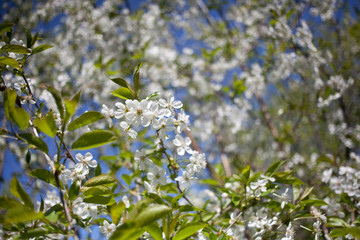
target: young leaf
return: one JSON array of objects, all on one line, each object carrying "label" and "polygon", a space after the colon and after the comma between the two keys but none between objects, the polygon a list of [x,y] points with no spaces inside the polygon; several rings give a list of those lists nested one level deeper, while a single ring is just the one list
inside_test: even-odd
[{"label": "young leaf", "polygon": [[105,130],[95,130],[91,132],[88,132],[79,137],[72,145],[72,149],[75,150],[75,149],[80,150],[84,150],[86,149],[98,147],[109,143],[114,141],[118,139],[116,137],[112,132]]},{"label": "young leaf", "polygon": [[360,238],[360,229],[356,227],[350,227],[346,228],[338,228],[331,231],[329,235],[331,237],[339,237],[344,236],[348,234],[350,234],[354,237],[356,238]]},{"label": "young leaf", "polygon": [[34,206],[30,198],[30,197],[23,188],[20,183],[16,177],[17,176],[14,176],[10,183],[10,190],[13,195],[18,198],[22,200],[26,206],[27,206],[32,209],[34,209]]},{"label": "young leaf", "polygon": [[46,50],[53,47],[54,46],[48,45],[42,45],[38,46],[32,50],[32,54],[36,54],[38,53]]},{"label": "young leaf", "polygon": [[27,112],[27,111],[22,108],[18,107],[14,107],[10,109],[11,120],[12,119],[20,128],[20,129],[24,131],[27,128],[29,124],[30,117]]},{"label": "young leaf", "polygon": [[48,153],[48,147],[46,143],[40,138],[35,136],[30,133],[23,133],[18,135],[24,139],[25,139],[28,144],[33,146],[46,153]]},{"label": "young leaf", "polygon": [[201,223],[190,223],[181,228],[177,233],[173,239],[174,240],[181,240],[191,236],[196,233],[203,228],[207,226],[207,224]]},{"label": "young leaf", "polygon": [[100,112],[92,111],[88,111],[90,112],[86,112],[79,117],[77,118],[68,125],[68,131],[72,131],[74,130],[82,127],[95,122],[97,121],[105,118]]},{"label": "young leaf", "polygon": [[40,131],[53,138],[55,137],[57,130],[57,129],[54,118],[52,113],[49,113],[45,118],[39,119],[35,119],[33,122],[34,124]]},{"label": "young leaf", "polygon": [[16,223],[31,221],[35,220],[40,219],[43,217],[43,213],[39,213],[26,206],[22,205],[9,209],[4,216],[4,222],[5,224]]},{"label": "young leaf", "polygon": [[131,219],[129,216],[129,221],[134,221],[138,227],[143,227],[165,216],[170,213],[172,209],[164,205],[154,204],[148,206],[141,211],[137,214],[132,216]]},{"label": "young leaf", "polygon": [[127,100],[128,99],[133,99],[135,98],[133,93],[130,89],[123,87],[120,88],[116,90],[111,92],[114,96]]},{"label": "young leaf", "polygon": [[143,228],[138,228],[134,222],[127,222],[118,227],[116,231],[111,235],[110,240],[135,240],[137,239],[144,233],[145,229]]},{"label": "young leaf", "polygon": [[59,91],[52,87],[48,87],[47,89],[52,95],[56,103],[58,110],[60,114],[61,119],[65,118],[64,117],[64,105],[62,97]]},{"label": "young leaf", "polygon": [[114,224],[118,224],[120,219],[121,219],[122,214],[125,209],[125,204],[121,201],[118,202],[120,203],[115,204],[110,207],[110,214]]},{"label": "young leaf", "polygon": [[85,181],[84,187],[89,187],[103,185],[107,185],[116,183],[118,180],[115,176],[107,174],[103,174],[92,178],[86,182]]},{"label": "young leaf", "polygon": [[111,188],[107,187],[108,186],[98,185],[100,186],[87,187],[83,187],[81,190],[83,194],[83,195],[87,196],[92,195],[96,196],[103,195],[108,195],[112,193]]},{"label": "young leaf", "polygon": [[75,112],[76,110],[76,108],[80,100],[81,93],[81,89],[78,93],[73,96],[71,100],[65,100],[65,108],[66,110],[65,121],[66,123]]},{"label": "young leaf", "polygon": [[89,203],[99,204],[106,205],[112,205],[116,202],[114,197],[112,196],[92,196],[90,197],[86,197],[84,200],[84,202]]},{"label": "young leaf", "polygon": [[14,68],[19,69],[21,68],[18,61],[12,58],[4,56],[1,56],[0,59],[0,63],[7,65],[8,65]]},{"label": "young leaf", "polygon": [[4,45],[0,50],[6,52],[10,52],[22,54],[28,54],[32,52],[27,48],[23,46],[14,44],[7,44],[9,45]]},{"label": "young leaf", "polygon": [[164,239],[162,237],[162,231],[157,222],[152,222],[152,223],[146,226],[145,225],[145,230],[151,235],[154,240],[160,240]]}]

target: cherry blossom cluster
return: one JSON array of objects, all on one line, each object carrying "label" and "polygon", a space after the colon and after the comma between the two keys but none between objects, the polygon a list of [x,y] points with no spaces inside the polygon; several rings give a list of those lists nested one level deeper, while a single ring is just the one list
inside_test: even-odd
[{"label": "cherry blossom cluster", "polygon": [[94,158],[93,160],[93,155],[89,152],[84,155],[83,157],[83,155],[79,153],[75,155],[75,157],[78,161],[73,168],[63,170],[61,174],[61,178],[64,183],[67,183],[69,179],[72,182],[77,179],[84,180],[89,173],[90,168],[96,168],[98,163]]},{"label": "cherry blossom cluster", "polygon": [[[164,141],[171,140],[169,136],[175,135],[172,143],[176,148],[176,155],[183,156],[187,153],[191,155],[185,170],[181,169],[182,175],[175,179],[185,188],[193,181],[197,179],[194,175],[202,171],[206,166],[205,154],[193,150],[190,146],[192,140],[188,137],[184,137],[180,134],[185,130],[189,130],[189,117],[182,108],[182,102],[175,99],[173,95],[169,95],[167,99],[151,100],[144,99],[140,101],[127,99],[124,104],[120,102],[115,103],[117,110],[110,109],[103,103],[101,112],[106,118],[110,127],[113,125],[113,118],[120,120],[120,127],[123,133],[134,139],[138,136],[136,130],[140,125],[143,127],[149,127],[156,131],[158,139],[158,147],[161,148],[160,143],[165,144]],[[145,149],[136,150],[134,159],[141,171],[147,171],[147,178],[150,182],[145,183],[150,192],[159,185],[163,185],[167,183],[166,176],[166,170],[154,164],[148,156]],[[181,112],[176,112],[177,109]]]}]

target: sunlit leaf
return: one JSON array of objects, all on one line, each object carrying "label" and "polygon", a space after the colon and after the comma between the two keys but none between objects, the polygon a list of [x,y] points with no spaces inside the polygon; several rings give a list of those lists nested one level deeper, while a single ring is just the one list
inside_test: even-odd
[{"label": "sunlit leaf", "polygon": [[83,150],[98,147],[109,143],[117,140],[117,138],[112,132],[105,130],[93,130],[92,132],[88,132],[79,137],[72,145],[72,149]]},{"label": "sunlit leaf", "polygon": [[68,125],[68,130],[71,131],[82,127],[95,122],[97,121],[106,118],[99,112],[94,111],[90,111],[82,114],[81,116],[77,118]]},{"label": "sunlit leaf", "polygon": [[174,240],[180,240],[184,239],[193,235],[203,228],[207,226],[207,224],[201,223],[190,223],[181,228],[176,234],[173,239]]}]

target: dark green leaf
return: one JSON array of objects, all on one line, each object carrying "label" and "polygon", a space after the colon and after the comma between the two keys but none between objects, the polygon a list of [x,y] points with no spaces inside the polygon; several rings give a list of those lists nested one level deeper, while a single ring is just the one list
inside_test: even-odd
[{"label": "dark green leaf", "polygon": [[174,240],[180,240],[184,239],[193,235],[203,228],[207,226],[207,224],[201,223],[190,223],[181,228],[177,233],[173,239]]},{"label": "dark green leaf", "polygon": [[84,187],[89,187],[103,185],[109,185],[116,183],[118,180],[115,176],[107,174],[103,174],[92,178],[86,182],[85,181]]},{"label": "dark green leaf", "polygon": [[30,133],[23,133],[18,135],[24,139],[25,139],[28,144],[33,146],[46,153],[48,153],[48,148],[47,144],[41,139],[42,138],[36,137]]},{"label": "dark green leaf", "polygon": [[132,90],[131,86],[125,79],[121,78],[114,78],[110,80],[122,87],[127,88],[131,90]]},{"label": "dark green leaf", "polygon": [[68,130],[71,131],[82,127],[95,122],[97,121],[105,118],[100,112],[92,111],[88,111],[90,112],[86,112],[79,117],[73,121],[68,125]]},{"label": "dark green leaf", "polygon": [[0,25],[0,36],[4,33],[9,31],[12,30],[12,29],[14,25],[14,23],[3,23],[1,24]]},{"label": "dark green leaf", "polygon": [[[54,175],[49,171],[45,169],[37,169],[30,172],[29,175],[39,179],[52,185],[55,187],[57,187],[56,181]],[[62,183],[61,186],[63,189]]]},{"label": "dark green leaf", "polygon": [[111,92],[114,96],[127,100],[128,99],[133,99],[135,98],[134,95],[130,89],[123,87],[120,88],[116,90]]},{"label": "dark green leaf", "polygon": [[26,163],[29,164],[31,160],[31,153],[29,148],[26,154]]},{"label": "dark green leaf", "polygon": [[61,119],[65,118],[64,117],[64,105],[62,97],[59,91],[52,87],[48,87],[47,89],[52,95],[55,100],[56,104],[58,108],[58,110],[60,114]]},{"label": "dark green leaf", "polygon": [[26,43],[27,48],[31,48],[32,46],[31,45],[32,41],[32,37],[31,32],[27,29],[25,28],[27,43],[27,45]]},{"label": "dark green leaf", "polygon": [[134,87],[135,94],[139,89],[139,83],[140,73],[140,69],[142,65],[142,63],[140,63],[136,68],[133,75]]},{"label": "dark green leaf", "polygon": [[111,132],[106,130],[95,130],[91,132],[88,132],[79,137],[72,145],[72,149],[75,150],[75,149],[80,150],[84,150],[86,149],[98,147],[109,143],[117,140],[116,136]]},{"label": "dark green leaf", "polygon": [[10,52],[22,54],[28,54],[32,52],[27,48],[23,46],[14,44],[7,44],[9,45],[4,45],[0,50],[6,52]]},{"label": "dark green leaf", "polygon": [[49,231],[43,228],[37,228],[33,229],[29,229],[25,231],[27,232],[20,234],[20,239],[27,239],[39,237],[44,236],[48,233],[49,233]]},{"label": "dark green leaf", "polygon": [[38,53],[46,50],[53,47],[54,46],[48,45],[40,45],[38,46],[32,50],[32,54],[36,54]]},{"label": "dark green leaf", "polygon": [[274,163],[267,169],[267,172],[266,170],[265,175],[270,176],[272,176],[281,166],[285,164],[285,161],[278,161]]},{"label": "dark green leaf", "polygon": [[81,183],[79,179],[76,179],[72,184],[69,190],[69,199],[72,200],[79,195]]}]

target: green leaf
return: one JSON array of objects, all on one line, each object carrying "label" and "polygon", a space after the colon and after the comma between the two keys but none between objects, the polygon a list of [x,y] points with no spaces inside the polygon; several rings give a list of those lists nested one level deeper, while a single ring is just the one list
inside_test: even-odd
[{"label": "green leaf", "polygon": [[75,149],[80,150],[84,150],[86,149],[98,147],[117,140],[116,136],[111,132],[106,130],[95,130],[91,132],[88,132],[79,137],[72,145],[72,149],[75,150]]},{"label": "green leaf", "polygon": [[43,228],[36,228],[32,229],[27,229],[25,233],[21,233],[19,237],[21,238],[19,239],[27,239],[39,237],[44,236],[49,233],[49,230],[47,230]]},{"label": "green leaf", "polygon": [[299,202],[306,198],[313,190],[315,188],[313,186],[310,188],[307,187],[304,191],[299,200]]},{"label": "green leaf", "polygon": [[125,209],[125,204],[121,201],[118,202],[120,203],[115,204],[110,207],[110,214],[114,224],[118,224],[120,219],[121,219],[122,214]]},{"label": "green leaf", "polygon": [[162,237],[162,231],[157,222],[154,222],[150,224],[145,227],[145,230],[151,235],[154,240],[160,240],[164,239]]},{"label": "green leaf", "polygon": [[207,226],[207,224],[201,223],[190,223],[181,228],[177,233],[173,239],[174,240],[181,240],[191,236],[196,233],[203,228]]},{"label": "green leaf", "polygon": [[12,119],[20,128],[20,129],[24,131],[28,126],[29,124],[30,117],[27,112],[27,111],[22,108],[18,107],[13,107],[15,108],[11,108],[11,110],[10,114]]},{"label": "green leaf", "polygon": [[110,240],[135,240],[137,239],[144,233],[145,229],[143,228],[138,228],[134,222],[127,222],[118,227],[116,231],[111,235]]},{"label": "green leaf", "polygon": [[318,199],[307,199],[309,200],[305,200],[300,203],[300,205],[305,206],[319,206],[328,205],[327,203],[322,200]]},{"label": "green leaf", "polygon": [[35,220],[40,219],[43,217],[43,213],[40,213],[33,211],[31,208],[21,205],[14,208],[12,208],[7,211],[4,217],[4,222],[5,224],[16,223],[31,221]]},{"label": "green leaf", "polygon": [[87,203],[101,204],[104,205],[114,205],[112,204],[116,203],[115,198],[112,196],[92,196],[90,197],[86,197],[83,201]]},{"label": "green leaf", "polygon": [[165,216],[170,213],[172,209],[164,205],[154,204],[148,206],[141,211],[137,214],[136,215],[132,215],[131,218],[129,216],[129,221],[134,221],[138,227],[143,227]]},{"label": "green leaf", "polygon": [[140,69],[142,65],[142,63],[140,63],[136,68],[133,75],[134,89],[134,90],[136,94],[139,89],[139,83],[140,73]]},{"label": "green leaf", "polygon": [[14,25],[14,23],[4,23],[0,24],[0,36],[4,33],[12,30],[12,29]]},{"label": "green leaf", "polygon": [[122,178],[126,183],[126,184],[130,186],[132,181],[132,177],[131,176],[126,174],[122,174]]},{"label": "green leaf", "polygon": [[29,148],[26,154],[26,158],[24,159],[26,159],[26,163],[29,164],[31,160],[31,152]]},{"label": "green leaf", "polygon": [[26,140],[27,143],[46,153],[48,153],[48,147],[46,143],[40,138],[35,136],[30,133],[23,133],[18,135],[20,136],[20,137]]},{"label": "green leaf", "polygon": [[185,192],[182,192],[182,193],[173,198],[171,202],[171,206],[174,208],[178,206],[179,205],[178,202],[184,195]]},{"label": "green leaf", "polygon": [[331,237],[339,237],[344,236],[348,234],[351,234],[353,237],[360,238],[360,229],[356,227],[349,227],[347,228],[340,228],[332,230],[329,235]]},{"label": "green leaf", "polygon": [[89,187],[103,185],[110,185],[116,183],[118,180],[115,176],[107,174],[103,174],[92,178],[86,182],[85,181],[84,187]]},{"label": "green leaf", "polygon": [[32,209],[34,209],[34,206],[32,202],[30,197],[23,188],[20,183],[16,177],[17,176],[14,176],[10,183],[10,190],[13,195],[18,198],[22,200],[26,206],[27,206]]},{"label": "green leaf", "polygon": [[26,33],[27,45],[26,43],[27,48],[31,48],[32,46],[31,45],[32,41],[32,37],[31,33],[28,29],[24,28]]},{"label": "green leaf", "polygon": [[80,190],[81,182],[79,179],[76,179],[72,184],[69,190],[69,199],[72,200],[79,195]]},{"label": "green leaf", "polygon": [[9,45],[4,45],[0,50],[6,52],[10,52],[22,54],[28,54],[32,52],[27,48],[23,46],[14,44],[7,44]]},{"label": "green leaf", "polygon": [[99,186],[88,187],[84,187],[81,189],[82,193],[86,196],[91,195],[97,196],[102,195],[108,195],[112,193],[111,189],[109,187],[101,185],[97,185]]},{"label": "green leaf", "polygon": [[19,206],[24,206],[21,203],[14,199],[13,198],[5,197],[0,196],[0,209],[8,209],[15,208]]},{"label": "green leaf", "polygon": [[293,185],[293,198],[294,202],[298,199],[301,193],[301,185]]},{"label": "green leaf", "polygon": [[331,227],[345,227],[349,225],[343,220],[344,219],[334,217],[331,217],[327,218],[327,221],[326,226]]},{"label": "green leaf", "polygon": [[32,54],[36,54],[38,53],[46,50],[53,47],[54,46],[48,45],[40,45],[38,46],[32,50]]},{"label": "green leaf", "polygon": [[64,105],[62,97],[59,91],[52,87],[48,87],[47,89],[52,95],[56,103],[58,110],[60,114],[61,119],[65,118],[64,117]]},{"label": "green leaf", "polygon": [[116,90],[111,92],[114,96],[127,100],[128,99],[133,99],[135,98],[134,95],[130,89],[123,87],[120,88]]},{"label": "green leaf", "polygon": [[4,56],[1,56],[0,59],[0,63],[7,65],[8,65],[14,68],[19,69],[21,68],[18,61],[12,58]]},{"label": "green leaf", "polygon": [[21,129],[21,130],[25,130],[29,124],[30,117],[27,112],[23,109],[18,107],[15,107],[15,104],[17,96],[16,91],[11,89],[7,88],[5,93],[4,96],[4,109],[5,113],[9,120],[10,120],[16,123]]},{"label": "green leaf", "polygon": [[278,161],[274,163],[267,169],[267,172],[266,170],[265,175],[270,176],[272,176],[281,166],[285,164],[285,161]]},{"label": "green leaf", "polygon": [[[57,187],[57,184],[54,175],[49,171],[45,169],[35,169],[29,173],[29,175],[39,179],[50,184],[55,187]],[[61,182],[60,183],[63,190],[64,188]]]},{"label": "green leaf", "polygon": [[125,79],[121,78],[113,78],[110,80],[122,87],[127,88],[131,90],[132,90],[132,87],[131,86]]},{"label": "green leaf", "polygon": [[80,100],[81,93],[81,89],[78,93],[73,96],[71,100],[65,100],[65,110],[66,108],[65,122],[69,122],[68,121],[73,114],[75,113],[76,109],[77,106]]},{"label": "green leaf", "polygon": [[54,138],[58,129],[55,123],[54,117],[52,113],[50,112],[48,115],[41,119],[35,119],[33,122],[36,127],[42,132],[51,137]]},{"label": "green leaf", "polygon": [[91,111],[83,113],[80,117],[77,118],[68,125],[68,131],[72,131],[76,129],[80,128],[89,124],[93,123],[97,121],[105,118],[100,112],[92,111]]}]

